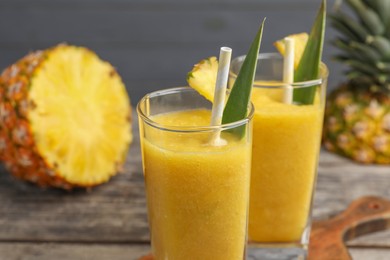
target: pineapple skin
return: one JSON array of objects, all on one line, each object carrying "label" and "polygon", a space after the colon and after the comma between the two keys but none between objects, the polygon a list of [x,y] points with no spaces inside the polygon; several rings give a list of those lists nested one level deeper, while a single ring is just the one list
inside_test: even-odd
[{"label": "pineapple skin", "polygon": [[35,141],[33,137],[27,116],[28,111],[34,108],[34,104],[28,104],[28,92],[30,85],[30,80],[33,76],[35,71],[45,59],[45,52],[41,51],[37,51],[29,54],[14,64],[4,70],[1,76],[1,88],[0,119],[1,123],[0,136],[0,158],[4,163],[7,169],[16,177],[20,179],[35,183],[43,187],[51,186],[66,189],[71,189],[72,185],[66,182],[65,179],[58,175],[54,169],[50,168],[43,158],[37,151],[35,145]]},{"label": "pineapple skin", "polygon": [[390,96],[385,93],[379,92],[373,92],[366,88],[357,88],[350,82],[342,85],[329,95],[325,112],[323,135],[323,141],[325,148],[330,151],[364,164],[390,164]]},{"label": "pineapple skin", "polygon": [[[60,48],[68,45],[62,44],[43,51],[36,51],[29,54],[4,70],[0,77],[0,159],[11,174],[21,180],[33,183],[41,187],[53,187],[68,190],[79,187],[82,188],[92,187],[101,184],[101,182],[88,184],[72,183],[68,181],[57,172],[56,165],[51,166],[39,152],[36,145],[27,114],[37,106],[29,101],[28,97],[32,79],[37,71],[47,58],[50,52],[56,48]],[[122,162],[117,162],[117,169],[120,170],[125,159],[125,154]],[[131,123],[131,107],[128,118]]]},{"label": "pineapple skin", "polygon": [[345,156],[362,163],[390,164],[390,49],[390,0],[344,0],[335,4],[334,12],[329,16],[332,26],[339,34],[332,42],[334,46],[338,48],[339,53],[334,56],[335,60],[345,64],[348,69],[344,72],[349,81],[342,85],[329,96],[325,117],[323,138],[325,147],[329,150]]}]

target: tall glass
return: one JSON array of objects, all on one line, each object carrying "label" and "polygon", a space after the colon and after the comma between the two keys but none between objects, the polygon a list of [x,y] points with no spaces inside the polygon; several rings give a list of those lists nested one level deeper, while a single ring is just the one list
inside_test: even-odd
[{"label": "tall glass", "polygon": [[243,260],[245,255],[251,162],[253,105],[248,110],[248,116],[243,120],[219,126],[209,126],[211,104],[191,88],[174,88],[148,94],[140,101],[137,107],[139,118],[144,175],[145,179],[152,250],[155,260],[199,260]]},{"label": "tall glass", "polygon": [[[283,74],[283,59],[280,54],[273,53],[259,54],[259,58],[252,97],[255,108],[253,132],[253,147],[248,234],[251,247],[250,254],[255,254],[254,259],[306,259],[311,222],[311,211],[313,195],[315,186],[323,119],[328,71],[325,65],[320,65],[321,77],[316,80],[295,83],[289,86],[282,82]],[[285,98],[289,90],[294,96],[297,90],[305,95],[314,94],[314,101],[307,105],[296,102],[286,103]],[[230,86],[234,82],[245,57],[238,57],[232,61],[230,76]]]}]

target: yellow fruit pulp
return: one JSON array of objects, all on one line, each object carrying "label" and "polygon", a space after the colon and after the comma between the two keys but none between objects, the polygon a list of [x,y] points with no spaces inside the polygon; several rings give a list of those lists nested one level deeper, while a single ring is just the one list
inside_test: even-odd
[{"label": "yellow fruit pulp", "polygon": [[204,59],[194,66],[192,71],[188,74],[187,78],[188,84],[207,99],[207,100],[212,101],[214,100],[214,92],[216,81],[216,77],[218,69],[218,62],[216,57],[209,57],[208,59]]},{"label": "yellow fruit pulp", "polygon": [[[213,146],[208,144],[210,134],[181,134],[165,131],[158,131],[146,125],[145,136],[142,140],[144,170],[148,203],[148,209],[153,253],[156,260],[170,259],[175,260],[190,260],[194,259],[211,260],[241,260],[244,254],[246,238],[247,210],[248,205],[251,149],[250,144],[243,139],[237,140],[225,133],[221,136],[229,142],[224,146]],[[155,116],[153,120],[164,125],[204,126],[210,123],[210,112],[205,110],[191,110],[171,113]]]},{"label": "yellow fruit pulp", "polygon": [[277,92],[254,88],[252,98],[255,108],[253,131],[253,150],[251,180],[249,220],[249,240],[260,242],[292,242],[299,241],[307,224],[318,158],[322,125],[323,110],[319,104],[300,106],[291,105],[280,103]]},{"label": "yellow fruit pulp", "polygon": [[[307,33],[298,33],[300,34],[295,34],[287,36],[288,37],[293,39],[294,41],[294,67],[297,68],[299,64],[301,58],[306,46],[309,36]],[[278,51],[283,55],[285,54],[285,48],[284,39],[283,39],[276,41],[274,44]]]},{"label": "yellow fruit pulp", "polygon": [[39,152],[49,165],[70,183],[84,186],[88,186],[107,181],[117,170],[115,163],[120,164],[124,160],[131,137],[130,122],[130,105],[125,88],[118,75],[108,63],[102,61],[93,53],[84,48],[69,46],[60,46],[50,51],[46,59],[33,77],[29,94],[29,103],[33,107],[29,111],[28,116],[36,143]]},{"label": "yellow fruit pulp", "polygon": [[[255,112],[253,124],[253,142],[249,221],[249,239],[258,242],[299,242],[307,225],[315,178],[319,152],[322,127],[323,110],[319,93],[316,94],[314,105],[297,106],[282,103],[283,90],[276,88],[253,88],[251,100],[255,107]],[[208,100],[212,101],[214,86],[207,82],[203,87],[196,84],[204,82],[200,79],[187,82],[196,90],[202,89],[202,93]],[[197,66],[195,76],[204,79],[210,78],[210,73],[214,73],[216,79],[216,70],[212,70],[209,66]],[[295,59],[300,59],[304,46],[301,37],[308,38],[304,34],[291,36],[297,38]],[[280,86],[280,82],[267,82],[268,86]],[[255,85],[264,85],[264,83],[255,82]],[[296,49],[302,47],[302,51]]]}]

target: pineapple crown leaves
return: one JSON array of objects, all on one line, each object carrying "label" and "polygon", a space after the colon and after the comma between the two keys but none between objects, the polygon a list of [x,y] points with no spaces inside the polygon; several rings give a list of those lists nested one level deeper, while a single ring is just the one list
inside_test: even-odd
[{"label": "pineapple crown leaves", "polygon": [[346,74],[350,81],[360,82],[360,85],[365,85],[366,89],[374,86],[378,89],[390,91],[390,0],[343,0],[347,5],[355,14],[355,18],[343,12],[339,5],[335,9],[334,13],[329,16],[332,25],[341,35],[331,43],[338,48],[342,53],[335,56],[335,59],[347,65],[350,69]]}]

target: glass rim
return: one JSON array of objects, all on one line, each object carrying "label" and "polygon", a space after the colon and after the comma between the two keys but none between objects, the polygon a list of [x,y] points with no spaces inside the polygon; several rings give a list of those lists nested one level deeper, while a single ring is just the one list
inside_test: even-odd
[{"label": "glass rim", "polygon": [[155,91],[147,94],[138,102],[137,106],[137,112],[139,117],[148,125],[161,130],[173,132],[193,133],[196,132],[210,132],[227,130],[239,127],[245,125],[253,118],[254,114],[254,105],[250,102],[248,109],[249,111],[246,117],[243,119],[229,123],[219,125],[211,126],[212,125],[204,126],[182,126],[166,125],[155,122],[150,117],[146,115],[141,107],[148,99],[166,95],[171,94],[182,92],[195,92],[202,96],[197,91],[189,87],[175,87],[162,90]]},{"label": "glass rim", "polygon": [[[329,71],[325,63],[321,62],[320,68],[320,72],[321,76],[319,79],[304,81],[288,84],[281,82],[264,81],[264,83],[260,82],[257,82],[253,84],[254,87],[265,88],[277,89],[282,88],[286,88],[286,86],[292,86],[295,88],[304,88],[323,84],[328,79]],[[282,55],[276,52],[270,53],[259,53],[258,60],[263,59],[277,58],[281,59]],[[233,59],[231,63],[231,67],[237,63],[242,63],[247,55],[242,55]],[[229,73],[229,77],[237,78],[238,74],[234,72],[230,68]]]}]

